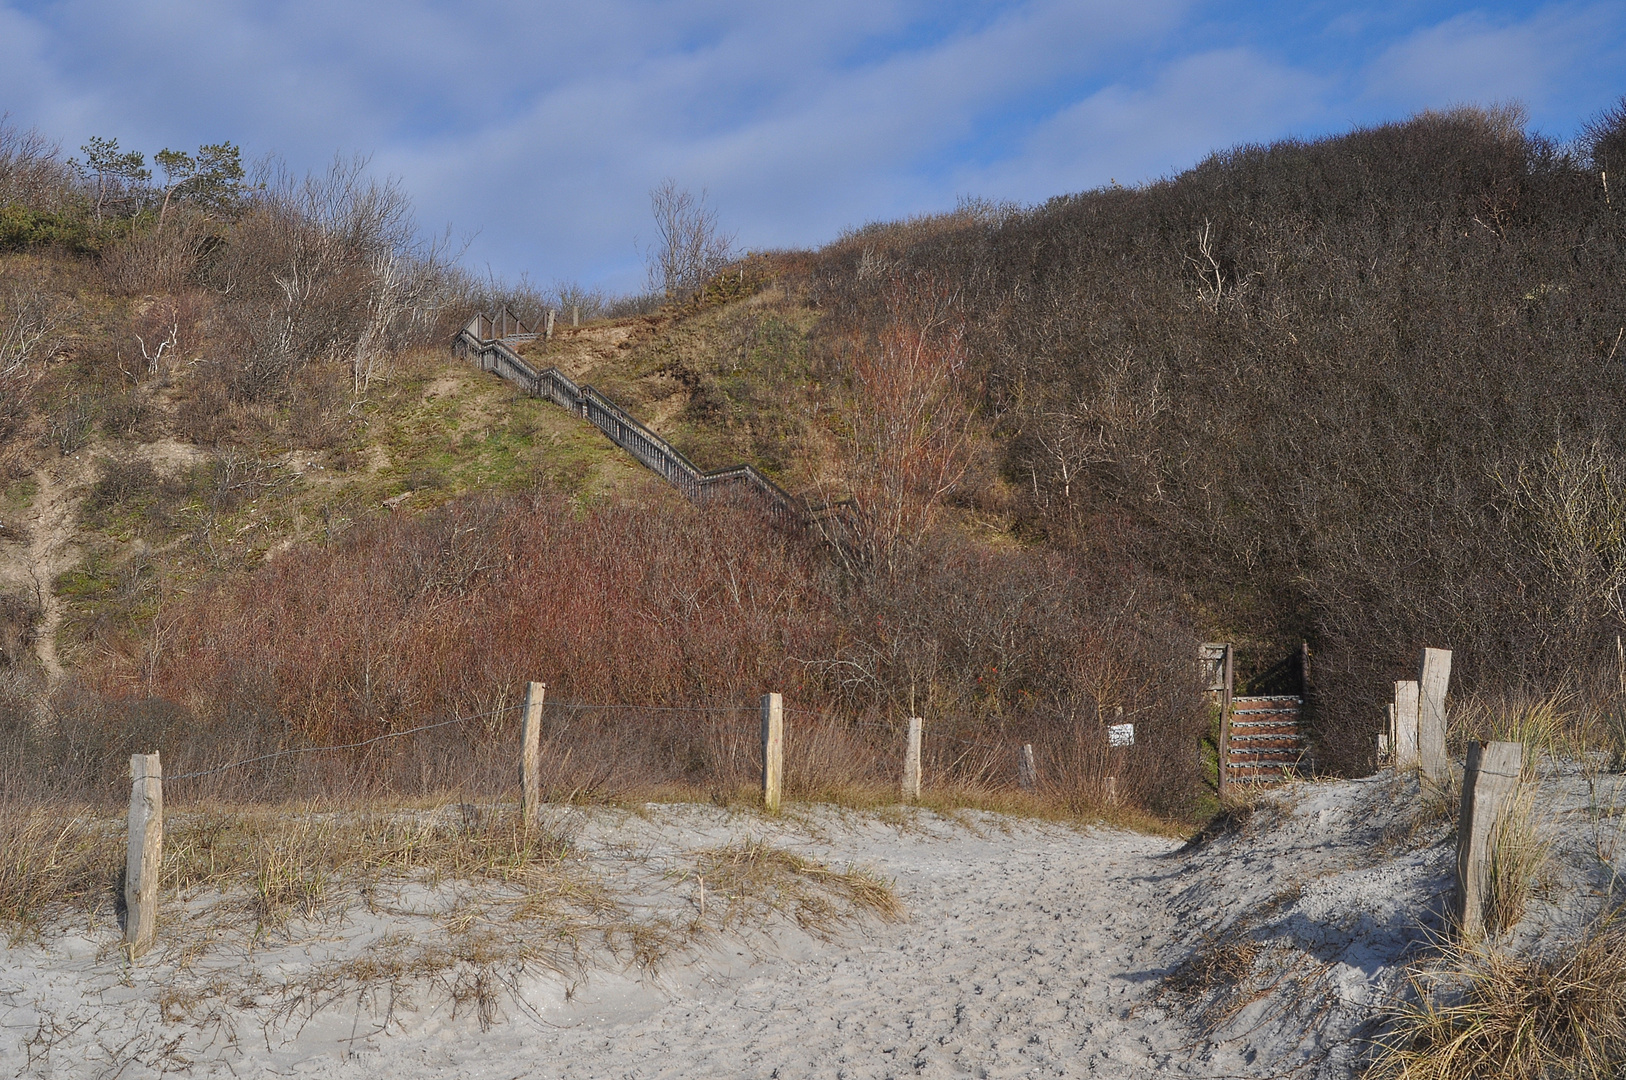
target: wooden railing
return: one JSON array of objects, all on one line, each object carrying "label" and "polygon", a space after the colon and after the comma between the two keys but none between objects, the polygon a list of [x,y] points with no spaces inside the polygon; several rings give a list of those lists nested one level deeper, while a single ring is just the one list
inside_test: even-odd
[{"label": "wooden railing", "polygon": [[832,507],[811,507],[786,492],[749,463],[710,471],[699,470],[688,458],[595,388],[579,385],[556,368],[537,369],[505,342],[534,339],[535,334],[520,332],[497,337],[504,330],[503,320],[477,314],[458,334],[452,344],[454,353],[538,396],[547,399],[593,423],[615,443],[678,488],[690,499],[699,502],[719,496],[742,495],[761,498],[776,518],[800,524],[813,524],[831,516]]}]

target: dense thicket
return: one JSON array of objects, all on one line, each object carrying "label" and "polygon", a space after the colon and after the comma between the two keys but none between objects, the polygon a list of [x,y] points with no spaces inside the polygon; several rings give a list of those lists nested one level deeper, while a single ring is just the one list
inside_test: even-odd
[{"label": "dense thicket", "polygon": [[[455,716],[490,715],[521,700],[527,680],[543,680],[559,707],[590,706],[558,749],[562,792],[601,788],[613,774],[622,790],[665,784],[733,791],[754,781],[755,702],[767,690],[781,691],[792,711],[792,791],[856,784],[894,791],[906,708],[929,717],[933,783],[1014,784],[1019,745],[1035,742],[1052,788],[1085,806],[1099,803],[1104,775],[1116,775],[1124,798],[1168,813],[1188,811],[1202,788],[1194,749],[1207,724],[1181,623],[1138,599],[1135,581],[1090,578],[1042,550],[992,552],[946,537],[917,548],[880,583],[856,584],[806,539],[779,534],[755,510],[700,509],[678,501],[601,505],[584,513],[560,496],[539,492],[529,499],[461,501],[419,518],[393,516],[358,528],[342,540],[224,582],[159,617],[140,657],[104,665],[57,695],[55,728],[37,728],[29,702],[0,693],[0,748],[14,749],[60,790],[102,789],[129,745],[163,745],[172,771],[283,748],[347,743]],[[451,733],[462,751],[435,754],[434,783],[469,781],[460,758],[491,742],[511,748],[515,718],[507,713]],[[1134,749],[1108,751],[1102,722],[1123,719],[1140,725]],[[387,746],[365,763],[364,774],[388,767]]]},{"label": "dense thicket", "polygon": [[1243,641],[1259,660],[1306,638],[1316,653],[1316,704],[1323,761],[1354,768],[1367,758],[1391,679],[1405,675],[1422,644],[1455,646],[1461,686],[1558,679],[1613,662],[1626,608],[1626,210],[1602,174],[1626,131],[1619,108],[1593,123],[1577,151],[1522,131],[1517,113],[1457,110],[1316,141],[1237,147],[1163,183],[1058,198],[1029,212],[981,208],[930,224],[863,230],[829,249],[808,284],[845,330],[883,318],[887,280],[927,276],[959,292],[978,379],[974,399],[998,437],[1025,531],[1086,562],[1126,557],[1186,591],[1202,625]]}]

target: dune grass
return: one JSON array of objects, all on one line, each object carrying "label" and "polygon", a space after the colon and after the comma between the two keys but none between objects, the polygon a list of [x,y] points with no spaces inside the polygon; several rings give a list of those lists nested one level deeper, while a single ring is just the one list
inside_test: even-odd
[{"label": "dune grass", "polygon": [[1370,1080],[1467,1080],[1491,1076],[1519,1080],[1564,1076],[1600,1080],[1620,1076],[1626,1067],[1626,926],[1617,918],[1604,918],[1576,943],[1549,956],[1512,956],[1483,943],[1448,945],[1438,964],[1411,974],[1408,999],[1400,1004],[1366,1074]]}]

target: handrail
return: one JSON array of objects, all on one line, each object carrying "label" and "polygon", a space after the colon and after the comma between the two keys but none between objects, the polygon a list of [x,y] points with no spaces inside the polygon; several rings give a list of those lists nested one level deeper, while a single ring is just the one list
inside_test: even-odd
[{"label": "handrail", "polygon": [[[812,507],[787,493],[754,466],[746,463],[704,472],[678,450],[593,386],[580,386],[557,368],[537,369],[506,344],[504,338],[482,336],[482,331],[498,332],[497,320],[478,313],[461,329],[451,344],[455,355],[476,362],[481,369],[498,375],[532,394],[551,401],[594,424],[614,442],[696,502],[704,502],[715,493],[745,489],[763,498],[774,517],[809,524],[826,516],[834,507]],[[509,339],[526,340],[536,335],[514,334]]]}]

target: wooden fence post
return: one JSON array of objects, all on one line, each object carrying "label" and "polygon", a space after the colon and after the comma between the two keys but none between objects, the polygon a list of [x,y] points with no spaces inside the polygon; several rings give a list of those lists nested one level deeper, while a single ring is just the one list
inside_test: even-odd
[{"label": "wooden fence post", "polygon": [[1230,781],[1229,771],[1230,739],[1234,685],[1234,647],[1230,644],[1225,644],[1222,661],[1223,688],[1221,694],[1221,707],[1220,730],[1217,749],[1217,794],[1222,798],[1227,794]]},{"label": "wooden fence post", "polygon": [[580,309],[579,304],[572,304],[572,317],[571,324],[573,328],[579,326],[579,313]]},{"label": "wooden fence post", "polygon": [[130,767],[132,786],[128,820],[128,838],[125,886],[126,918],[124,940],[126,953],[132,961],[151,946],[155,937],[157,900],[161,866],[163,831],[162,777],[160,754],[132,755]]},{"label": "wooden fence post", "polygon": [[1118,797],[1115,776],[1109,776],[1105,778],[1105,790],[1106,800],[1108,805],[1117,805],[1118,801]]},{"label": "wooden fence post", "polygon": [[529,681],[524,704],[521,738],[521,815],[526,828],[534,826],[538,818],[540,803],[540,741],[545,693],[545,683]]},{"label": "wooden fence post", "polygon": [[762,784],[764,809],[770,812],[777,812],[780,806],[783,769],[783,750],[784,736],[782,698],[779,693],[767,693],[761,699],[762,751]]},{"label": "wooden fence post", "polygon": [[1450,650],[1424,648],[1422,655],[1418,714],[1417,745],[1418,759],[1423,775],[1442,790],[1448,782],[1451,766],[1446,750],[1446,698],[1449,681],[1452,655]]},{"label": "wooden fence post", "polygon": [[1459,932],[1464,939],[1478,936],[1484,930],[1484,907],[1499,828],[1516,794],[1523,763],[1524,744],[1517,742],[1481,742],[1474,740],[1469,745],[1463,783],[1458,832],[1456,887],[1453,912]]},{"label": "wooden fence post", "polygon": [[1034,751],[1032,744],[1024,744],[1021,749],[1019,760],[1019,785],[1024,790],[1032,791],[1036,789],[1038,779]]},{"label": "wooden fence post", "polygon": [[1419,685],[1417,681],[1399,680],[1394,683],[1394,702],[1391,707],[1395,716],[1394,767],[1397,774],[1418,767],[1418,719]]},{"label": "wooden fence post", "polygon": [[554,330],[555,312],[551,308],[546,310],[545,319],[545,328],[544,337],[545,341],[551,341]]},{"label": "wooden fence post", "polygon": [[902,795],[905,800],[916,801],[920,798],[922,787],[922,718],[912,716],[909,720],[902,781]]}]

